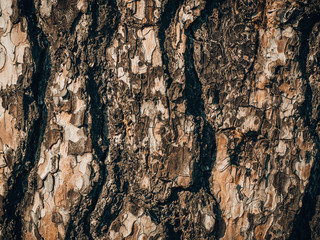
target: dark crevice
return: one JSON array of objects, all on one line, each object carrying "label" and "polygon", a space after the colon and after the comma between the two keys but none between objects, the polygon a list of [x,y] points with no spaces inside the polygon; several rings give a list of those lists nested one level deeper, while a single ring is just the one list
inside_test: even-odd
[{"label": "dark crevice", "polygon": [[310,227],[310,222],[315,214],[317,201],[317,198],[320,194],[320,188],[319,184],[320,178],[320,140],[316,130],[317,122],[311,119],[313,107],[312,98],[313,100],[313,93],[309,81],[309,74],[307,68],[307,59],[309,52],[309,41],[310,35],[316,23],[320,22],[320,15],[319,11],[314,11],[314,13],[300,21],[298,28],[301,32],[300,38],[301,46],[300,52],[298,60],[300,64],[302,75],[306,82],[305,97],[304,103],[300,109],[300,115],[304,120],[306,126],[308,126],[310,134],[311,134],[316,144],[318,150],[315,159],[314,165],[312,168],[308,186],[307,187],[303,199],[302,206],[295,217],[291,234],[289,238],[290,240],[297,239],[311,239],[312,231]]},{"label": "dark crevice", "polygon": [[196,117],[201,117],[205,118],[204,107],[204,102],[202,98],[202,85],[199,79],[195,68],[193,55],[194,51],[193,44],[193,39],[190,32],[190,28],[188,28],[186,32],[187,39],[186,41],[185,64],[185,76],[186,78],[185,95],[187,102],[187,111],[186,109],[187,114],[192,115]]},{"label": "dark crevice", "polygon": [[220,1],[207,1],[205,8],[202,11],[200,16],[190,25],[186,31],[187,40],[186,41],[185,64],[185,74],[186,80],[185,91],[185,95],[187,106],[186,114],[193,115],[197,126],[198,126],[198,140],[200,143],[200,157],[199,162],[195,162],[193,174],[193,187],[197,192],[202,188],[208,193],[210,193],[209,184],[209,180],[215,159],[216,146],[215,139],[215,134],[214,130],[210,124],[206,119],[204,102],[202,98],[202,85],[199,79],[195,66],[195,62],[193,57],[194,47],[193,37],[195,32],[201,27],[203,23],[207,22],[209,17],[212,13],[213,9],[219,6]]},{"label": "dark crevice", "polygon": [[[213,197],[210,190],[210,179],[213,166],[215,160],[216,152],[215,133],[212,127],[206,119],[204,103],[202,96],[202,85],[199,79],[195,66],[193,55],[194,50],[193,45],[193,33],[199,29],[203,23],[207,21],[214,8],[218,6],[219,2],[217,1],[208,1],[204,9],[201,14],[194,23],[189,26],[185,33],[187,37],[186,43],[185,62],[185,75],[186,79],[184,97],[185,95],[187,108],[185,113],[194,116],[194,120],[197,126],[197,133],[198,141],[200,144],[200,155],[199,160],[195,162],[193,167],[192,182],[191,186],[188,188],[177,187],[179,188],[173,188],[170,197],[160,205],[168,205],[173,202],[178,200],[178,194],[182,191],[189,191],[193,193],[198,193],[200,189],[204,189],[206,193]],[[169,239],[182,239],[183,233],[175,228],[174,224],[167,221],[165,225],[166,227]],[[219,206],[217,206],[216,213],[218,220],[215,227],[222,230],[218,231],[220,235],[224,235],[221,213],[219,215]],[[162,45],[160,40],[160,45],[162,48],[163,61],[166,65],[168,70],[168,62],[167,56],[164,50],[164,43],[165,39],[162,39]],[[159,30],[159,36],[165,36],[165,28],[162,28],[162,34]],[[170,76],[168,71],[169,81],[167,88],[170,88]],[[179,6],[176,2],[175,10],[176,12]],[[171,15],[168,19],[172,19]]]},{"label": "dark crevice", "polygon": [[[215,132],[213,128],[206,118],[204,102],[202,98],[202,86],[195,67],[195,61],[193,56],[194,52],[194,34],[203,24],[208,21],[209,16],[211,16],[213,9],[218,7],[223,2],[219,0],[217,1],[207,1],[205,7],[202,11],[200,16],[189,26],[185,33],[187,37],[186,43],[185,62],[185,73],[186,79],[185,94],[187,105],[186,113],[194,116],[195,122],[198,127],[198,141],[200,144],[200,157],[199,161],[195,161],[194,165],[193,176],[192,174],[193,183],[191,187],[191,191],[197,193],[201,189],[206,190],[204,191],[215,199],[210,190],[210,179],[213,167],[216,157],[216,149]],[[218,202],[216,200],[216,207],[215,211],[216,217],[215,231],[212,233],[215,237],[219,238],[224,235],[225,229],[225,225]]]},{"label": "dark crevice", "polygon": [[[72,218],[81,218],[76,224],[81,225],[83,232],[89,239],[94,239],[91,233],[90,224],[90,217],[98,202],[107,179],[107,170],[104,162],[109,150],[109,144],[107,124],[107,106],[102,102],[101,93],[107,86],[101,86],[100,82],[106,82],[106,78],[101,80],[101,73],[106,71],[105,65],[106,63],[99,59],[95,58],[93,66],[89,68],[87,73],[85,73],[88,77],[86,84],[87,93],[90,100],[90,114],[92,117],[92,126],[90,130],[90,134],[92,142],[92,146],[97,157],[100,168],[100,176],[99,183],[94,186],[89,196],[90,200],[89,206],[86,206],[86,212],[79,212]],[[93,2],[91,6],[92,22],[89,32],[89,38],[87,44],[87,50],[84,54],[94,57],[99,54],[99,50],[107,48],[110,43],[119,23],[120,18],[120,14],[115,0],[111,0],[107,2],[99,1]],[[74,224],[69,224],[66,235],[66,239],[77,236],[80,236],[81,233],[77,232]],[[110,222],[113,220],[109,216],[101,220]],[[106,18],[103,21],[100,17]]]},{"label": "dark crevice", "polygon": [[80,21],[83,14],[81,13],[83,12],[79,12],[75,19],[73,21],[71,25],[70,30],[71,35],[74,35],[76,28]]},{"label": "dark crevice", "polygon": [[166,32],[169,28],[171,22],[175,19],[175,15],[180,5],[182,4],[183,0],[169,0],[166,4],[163,10],[160,21],[160,25],[158,35],[159,43],[162,55],[162,60],[164,67],[165,65],[164,71],[165,73],[168,77],[168,81],[167,88],[169,88],[173,80],[170,73],[169,68],[169,59],[167,53],[165,43],[166,45]]},{"label": "dark crevice", "polygon": [[[100,220],[99,225],[96,230],[97,235],[99,236],[107,234],[107,230],[108,231],[111,224],[118,216],[120,211],[123,199],[124,196],[118,196],[120,197],[115,197],[111,200],[113,201],[109,203],[104,207],[103,212],[101,215],[101,219]],[[114,207],[117,206],[116,208]],[[118,210],[113,210],[116,209]]]},{"label": "dark crevice", "polygon": [[[198,77],[195,67],[193,55],[193,33],[200,28],[203,23],[207,21],[214,8],[220,4],[220,1],[207,1],[207,4],[201,14],[194,23],[190,25],[186,32],[187,39],[186,43],[185,62],[186,67],[185,72],[186,82],[184,95],[186,99],[187,109],[186,114],[194,116],[194,120],[197,126],[197,130],[196,134],[200,143],[200,158],[195,162],[193,167],[192,182],[191,186],[187,188],[179,187],[172,188],[170,196],[163,202],[158,203],[157,207],[150,210],[151,217],[157,222],[166,214],[158,209],[164,208],[179,199],[179,193],[185,191],[189,191],[193,193],[197,193],[202,189],[204,189],[206,193],[213,197],[210,191],[210,179],[213,166],[215,160],[216,152],[215,133],[211,125],[207,122],[204,108],[204,102],[202,98],[202,85]],[[166,34],[165,34],[179,7],[182,1],[169,1],[165,7],[161,20],[162,22],[159,32],[159,40],[162,53],[162,60],[165,67],[165,74],[168,76],[167,89],[169,88],[173,80],[170,74],[169,65],[169,61],[167,53],[165,49]],[[165,225],[168,236],[168,239],[181,239],[183,235],[182,231],[178,230],[174,223],[166,219]],[[215,227],[222,231],[216,231],[212,233],[223,237],[225,229],[225,225],[221,216],[221,212],[218,205],[215,212],[217,219]],[[170,220],[170,215],[165,218]]]},{"label": "dark crevice", "polygon": [[92,75],[88,75],[90,76],[87,82],[87,88],[88,94],[91,100],[91,104],[90,113],[92,117],[92,122],[91,135],[93,148],[100,162],[103,162],[106,157],[107,151],[108,153],[109,140],[106,135],[107,130],[105,130],[106,126],[106,121],[105,106],[101,102],[98,91],[98,87]]},{"label": "dark crevice", "polygon": [[91,194],[92,196],[92,204],[88,207],[88,211],[85,215],[85,219],[84,230],[89,239],[94,239],[91,235],[90,228],[90,213],[94,210],[96,205],[98,201],[104,185],[106,181],[106,177],[107,173],[106,168],[104,165],[104,160],[108,152],[109,141],[104,135],[105,130],[106,126],[104,110],[104,106],[102,106],[99,96],[98,92],[98,88],[92,74],[87,82],[87,90],[91,100],[91,104],[90,113],[92,117],[92,124],[91,133],[92,145],[99,160],[101,181],[95,188]]},{"label": "dark crevice", "polygon": [[313,134],[315,131],[315,124],[312,124],[310,119],[312,112],[312,101],[313,95],[309,82],[309,75],[307,69],[307,59],[309,52],[309,38],[313,28],[317,22],[320,22],[320,13],[317,12],[309,17],[305,17],[302,21],[300,21],[298,28],[301,32],[300,37],[300,41],[301,45],[300,52],[297,59],[300,65],[300,70],[301,68],[302,75],[306,82],[305,99],[304,103],[301,107],[300,109],[300,113],[303,118],[308,126],[312,128],[311,131]]},{"label": "dark crevice", "polygon": [[[170,208],[170,204],[179,202],[179,193],[187,191],[191,191],[191,188],[175,187],[173,187],[170,194],[168,198],[167,198],[163,201],[159,202],[158,204],[149,210],[150,216],[153,221],[157,223],[161,223],[161,219],[164,223],[165,228],[167,235],[167,239],[182,239],[183,234],[181,230],[178,229],[177,222],[180,219],[174,218],[173,217],[173,213],[169,210]],[[174,223],[171,221],[175,221]]]},{"label": "dark crevice", "polygon": [[[97,154],[101,168],[101,175],[102,177],[101,182],[96,188],[93,194],[93,200],[88,212],[85,217],[85,230],[86,234],[90,239],[94,239],[91,233],[90,228],[90,220],[91,214],[94,210],[98,202],[107,179],[107,171],[106,167],[104,163],[108,151],[109,141],[108,136],[107,121],[108,123],[107,115],[107,111],[106,106],[102,103],[102,99],[99,98],[99,87],[96,82],[101,76],[100,72],[107,71],[97,63],[96,68],[90,69],[90,76],[87,82],[87,90],[91,100],[91,110],[92,122],[91,135],[93,143],[93,147]],[[98,29],[98,25],[99,23],[98,18],[99,10],[99,6],[94,3],[93,13],[94,17],[94,22],[92,35],[93,39],[98,38],[97,40],[98,42],[100,37],[105,39],[104,35],[110,36],[106,42],[103,47],[106,48],[108,47],[117,28],[119,23],[120,17],[120,13],[118,9],[117,4],[115,0],[110,0],[112,1],[108,1],[108,5],[112,11],[109,15],[115,16],[116,20],[113,24],[105,25],[101,28]],[[111,215],[104,219],[111,223]],[[107,148],[102,150],[101,145]],[[106,34],[101,34],[102,31]]]},{"label": "dark crevice", "polygon": [[[162,57],[162,61],[163,65],[164,75],[167,76],[166,83],[167,81],[166,91],[165,95],[166,95],[167,106],[169,113],[169,119],[171,119],[171,112],[170,101],[168,95],[168,90],[170,87],[173,81],[169,68],[169,59],[165,44],[166,44],[166,32],[169,28],[170,24],[173,19],[175,19],[175,15],[180,5],[182,4],[183,0],[169,0],[164,7],[161,17],[160,21],[160,25],[159,29],[158,34],[159,43]],[[170,121],[169,124],[170,126]]]},{"label": "dark crevice", "polygon": [[[310,226],[310,222],[315,214],[316,212],[317,196],[320,196],[320,188],[319,184],[320,178],[320,162],[319,164],[320,156],[319,150],[315,159],[315,163],[312,169],[310,174],[309,183],[305,191],[305,194],[303,198],[302,205],[299,212],[295,217],[293,224],[293,228],[289,238],[289,240],[298,240],[311,239],[312,232]],[[319,147],[319,142],[317,144]]]},{"label": "dark crevice", "polygon": [[226,224],[222,216],[222,213],[219,205],[217,205],[216,213],[216,220],[214,228],[215,230],[215,235],[216,239],[218,239],[222,238],[225,234],[226,228]]},{"label": "dark crevice", "polygon": [[[34,64],[30,88],[25,90],[23,98],[23,106],[25,122],[28,137],[26,143],[24,159],[17,159],[12,170],[12,174],[8,180],[8,194],[3,206],[4,212],[3,235],[4,239],[21,239],[22,235],[22,223],[24,211],[24,206],[23,201],[28,201],[28,197],[32,198],[32,193],[28,194],[28,189],[32,191],[37,186],[28,186],[28,180],[30,175],[40,156],[40,148],[46,126],[47,118],[47,110],[44,104],[44,100],[47,84],[51,70],[51,63],[50,56],[48,52],[49,44],[45,36],[38,27],[38,24],[33,1],[29,0],[19,1],[20,10],[22,16],[26,17],[28,25],[28,35],[30,39],[32,57]],[[33,105],[35,101],[37,110]],[[33,114],[27,111],[35,111]]]},{"label": "dark crevice", "polygon": [[[167,230],[168,235],[167,239],[170,240],[175,240],[182,239],[182,232],[181,230],[177,230],[176,231],[175,226],[172,225],[167,222],[165,226]],[[175,220],[178,221],[178,219]]]},{"label": "dark crevice", "polygon": [[197,192],[202,188],[208,193],[210,193],[209,184],[209,180],[215,159],[216,147],[214,130],[211,125],[206,119],[204,102],[202,98],[202,85],[199,79],[195,66],[195,61],[193,56],[194,50],[194,34],[206,21],[207,23],[209,17],[212,13],[213,9],[219,6],[220,1],[207,1],[205,8],[202,10],[201,14],[189,27],[186,31],[187,40],[186,41],[185,64],[185,75],[186,79],[185,94],[187,106],[187,114],[193,115],[197,126],[198,126],[198,142],[200,142],[200,157],[199,162],[195,162],[193,174],[193,187]]}]

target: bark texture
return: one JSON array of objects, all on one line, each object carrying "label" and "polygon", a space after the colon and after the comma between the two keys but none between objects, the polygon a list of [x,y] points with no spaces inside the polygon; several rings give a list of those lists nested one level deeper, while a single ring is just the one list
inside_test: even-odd
[{"label": "bark texture", "polygon": [[0,239],[205,239],[320,239],[320,203],[320,2],[315,0],[14,0],[0,0]]}]

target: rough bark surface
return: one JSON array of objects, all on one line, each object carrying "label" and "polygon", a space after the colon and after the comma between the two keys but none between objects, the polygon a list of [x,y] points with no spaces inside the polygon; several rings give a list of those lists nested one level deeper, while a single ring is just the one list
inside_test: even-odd
[{"label": "rough bark surface", "polygon": [[0,239],[253,239],[320,239],[320,203],[320,2],[315,0],[14,0],[0,0]]}]

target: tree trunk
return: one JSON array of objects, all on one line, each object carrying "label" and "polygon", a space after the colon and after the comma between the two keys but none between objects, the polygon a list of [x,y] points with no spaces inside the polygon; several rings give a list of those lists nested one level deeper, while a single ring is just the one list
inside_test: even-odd
[{"label": "tree trunk", "polygon": [[253,239],[320,239],[320,202],[320,54],[320,2],[315,0],[57,0],[0,0],[0,239]]}]

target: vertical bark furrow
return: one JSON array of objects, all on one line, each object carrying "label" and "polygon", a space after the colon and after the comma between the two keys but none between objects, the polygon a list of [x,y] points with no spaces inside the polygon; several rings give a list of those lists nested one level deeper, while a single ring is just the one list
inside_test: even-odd
[{"label": "vertical bark furrow", "polygon": [[320,218],[319,156],[320,112],[320,54],[319,15],[320,5],[318,0],[229,0],[225,1],[193,0],[5,0],[0,2],[0,239],[248,239],[318,239],[320,234],[317,223]]},{"label": "vertical bark furrow", "polygon": [[[28,199],[32,199],[32,192],[28,192],[28,188],[36,188],[36,178],[33,169],[39,158],[40,144],[42,140],[46,121],[46,109],[43,104],[47,80],[50,73],[50,58],[47,50],[48,44],[44,36],[38,27],[32,1],[18,2],[20,1],[8,1],[5,5],[4,1],[1,6],[3,24],[1,39],[8,39],[3,46],[7,55],[1,57],[1,59],[5,58],[5,64],[2,68],[2,74],[1,78],[2,86],[2,108],[4,111],[4,120],[12,115],[16,121],[9,120],[14,125],[9,125],[5,123],[0,124],[6,129],[1,136],[1,148],[4,149],[2,159],[7,163],[2,166],[2,170],[1,186],[6,194],[4,201],[1,205],[3,216],[1,222],[1,238],[8,239],[20,239],[23,232],[23,207],[28,203]],[[14,68],[9,68],[13,61]],[[13,142],[17,147],[10,146]],[[11,136],[10,131],[16,132]],[[29,5],[28,9],[23,7]],[[20,135],[20,139],[16,137]],[[14,58],[10,55],[13,54]]]},{"label": "vertical bark furrow", "polygon": [[[319,84],[319,67],[317,63],[319,58],[319,19],[319,6],[310,6],[312,15],[303,19],[300,24],[302,33],[301,36],[303,46],[300,52],[300,60],[303,71],[303,75],[307,81],[305,101],[303,106],[301,109],[301,115],[303,115],[307,125],[309,126],[310,130],[316,141],[317,145],[317,149],[319,149],[319,119],[319,98],[318,96],[320,91]],[[289,239],[319,239],[320,233],[315,224],[319,218],[319,200],[320,190],[319,186],[320,166],[319,167],[320,152],[318,151],[315,163],[311,171],[309,184],[306,190],[306,193],[303,199],[302,206],[295,218],[292,232]]]}]

